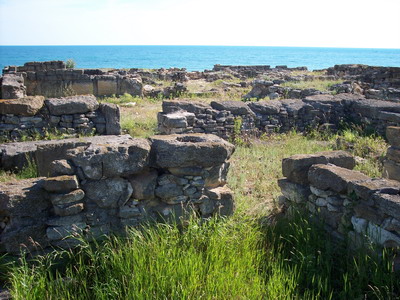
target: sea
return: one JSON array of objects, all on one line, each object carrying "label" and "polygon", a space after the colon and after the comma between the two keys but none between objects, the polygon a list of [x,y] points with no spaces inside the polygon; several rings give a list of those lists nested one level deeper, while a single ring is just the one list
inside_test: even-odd
[{"label": "sea", "polygon": [[214,64],[231,65],[269,65],[273,67],[277,65],[286,65],[290,67],[306,66],[310,70],[316,70],[330,67],[336,64],[363,64],[377,66],[391,66],[400,67],[400,49],[332,48],[286,47],[238,46],[0,46],[0,68],[10,65],[22,65],[26,62],[35,61],[64,60],[73,59],[76,64],[76,68],[168,68],[172,67],[185,68],[189,71],[196,71],[211,70]]}]

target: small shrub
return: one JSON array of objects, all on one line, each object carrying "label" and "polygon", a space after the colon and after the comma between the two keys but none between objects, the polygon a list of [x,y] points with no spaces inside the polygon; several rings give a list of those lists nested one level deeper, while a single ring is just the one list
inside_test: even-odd
[{"label": "small shrub", "polygon": [[73,59],[69,59],[65,62],[66,64],[66,68],[69,69],[74,69],[76,67],[76,63]]}]

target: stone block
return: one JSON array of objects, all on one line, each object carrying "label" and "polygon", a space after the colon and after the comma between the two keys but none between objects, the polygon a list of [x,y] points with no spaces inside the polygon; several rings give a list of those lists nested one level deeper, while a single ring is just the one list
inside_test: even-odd
[{"label": "stone block", "polygon": [[121,134],[120,117],[120,111],[119,106],[116,105],[111,103],[103,103],[100,105],[100,109],[106,121],[106,134],[109,135],[117,135]]},{"label": "stone block", "polygon": [[152,145],[151,155],[153,160],[152,163],[159,167],[166,168],[191,167],[210,167],[221,164],[228,160],[234,151],[234,146],[220,138],[214,135],[190,134],[183,135],[154,136],[150,138]]},{"label": "stone block", "polygon": [[370,200],[373,194],[377,192],[387,194],[398,194],[400,191],[400,182],[392,180],[382,179],[368,179],[364,181],[360,181],[350,182],[348,188],[348,193],[350,194],[353,192],[360,198],[366,201]]},{"label": "stone block", "polygon": [[107,75],[103,75],[101,76],[96,76],[96,96],[109,96],[118,94],[118,89],[117,80],[115,76]]},{"label": "stone block", "polygon": [[72,81],[71,87],[72,91],[77,95],[83,95],[94,94],[94,85],[92,81],[74,81],[73,83]]},{"label": "stone block", "polygon": [[224,186],[225,187],[220,187],[212,189],[206,190],[206,194],[211,200],[215,201],[216,205],[215,212],[222,216],[227,216],[232,215],[235,208],[235,205],[233,200],[233,196],[232,192],[228,187]]},{"label": "stone block", "polygon": [[353,169],[355,165],[355,159],[348,153],[344,151],[332,151],[330,152],[321,152],[309,155],[303,154],[295,155],[288,158],[284,158],[282,161],[282,169],[283,175],[293,182],[301,184],[308,184],[308,179],[307,175],[310,167],[315,164],[326,164],[330,163],[341,167],[349,169]]},{"label": "stone block", "polygon": [[21,98],[10,100],[0,100],[0,114],[11,114],[21,116],[33,116],[37,114],[44,104],[44,97],[40,96],[29,96]]},{"label": "stone block", "polygon": [[400,196],[399,194],[395,195],[384,194],[380,193],[375,193],[372,197],[378,210],[386,214],[395,218],[399,218],[400,214]]},{"label": "stone block", "polygon": [[386,156],[387,159],[400,164],[400,148],[390,147],[389,147],[387,151]]},{"label": "stone block", "polygon": [[292,201],[296,203],[303,203],[307,201],[309,196],[311,192],[308,186],[304,185],[302,185],[291,182],[287,179],[278,179],[278,184],[281,189],[283,196]]},{"label": "stone block", "polygon": [[15,99],[22,98],[26,96],[26,89],[22,75],[12,74],[4,74],[1,81],[1,94],[3,99]]},{"label": "stone block", "polygon": [[349,182],[365,181],[370,178],[360,172],[351,170],[344,168],[339,167],[335,165],[330,165],[318,164],[312,166],[309,170],[308,175],[308,179],[311,184],[319,189],[325,190],[329,189],[334,191],[338,193],[347,193],[348,189]]},{"label": "stone block", "polygon": [[133,189],[132,197],[139,200],[152,199],[155,197],[155,189],[157,181],[158,172],[154,170],[147,170],[139,174],[131,176],[128,179]]},{"label": "stone block", "polygon": [[73,175],[74,173],[75,175],[75,168],[69,164],[67,160],[63,159],[61,160],[55,160],[51,162],[50,167],[50,176]]},{"label": "stone block", "polygon": [[232,113],[232,114],[236,116],[247,115],[254,115],[253,111],[247,106],[247,104],[241,101],[212,101],[211,103],[211,107],[219,111],[228,111]]},{"label": "stone block", "polygon": [[128,136],[126,138],[120,137],[115,140],[109,139],[105,136],[92,140],[89,146],[77,147],[68,151],[66,157],[77,167],[81,168],[87,178],[92,179],[110,178],[120,176],[127,176],[137,174],[148,167],[150,150],[150,143],[145,139],[134,139]]},{"label": "stone block", "polygon": [[94,111],[100,106],[96,99],[93,95],[82,95],[80,96],[75,96],[60,98],[51,98],[46,100],[45,102],[50,112],[50,114],[58,116],[59,115],[63,115],[87,113],[87,112]]},{"label": "stone block", "polygon": [[91,181],[89,181],[82,185],[82,189],[85,191],[86,197],[96,203],[99,207],[104,208],[116,208],[124,205],[128,201],[132,194],[133,190],[131,184],[126,180],[122,178],[113,178]]},{"label": "stone block", "polygon": [[389,144],[396,148],[400,148],[400,127],[388,126],[386,129],[386,136],[389,142]]},{"label": "stone block", "polygon": [[205,180],[205,187],[208,188],[216,188],[216,187],[225,185],[227,181],[227,178],[230,164],[229,162],[219,165],[215,166],[204,172]]},{"label": "stone block", "polygon": [[52,177],[44,179],[43,182],[43,187],[46,191],[54,193],[67,193],[71,191],[75,190],[79,188],[79,184],[76,176],[74,175],[72,176],[68,175],[64,175],[62,176]]},{"label": "stone block", "polygon": [[69,204],[80,201],[84,198],[85,194],[83,190],[79,189],[72,191],[68,193],[60,194],[50,194],[49,197],[53,205],[62,205]]},{"label": "stone block", "polygon": [[389,160],[384,161],[383,177],[387,177],[386,178],[398,181],[400,181],[400,163],[397,163],[390,160]]}]

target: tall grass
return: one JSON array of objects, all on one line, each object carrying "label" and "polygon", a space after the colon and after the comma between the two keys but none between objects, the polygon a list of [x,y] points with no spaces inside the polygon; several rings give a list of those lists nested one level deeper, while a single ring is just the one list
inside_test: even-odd
[{"label": "tall grass", "polygon": [[306,215],[297,214],[292,219],[266,218],[273,208],[273,201],[280,194],[276,181],[281,175],[281,158],[298,153],[309,153],[336,148],[334,140],[320,141],[292,132],[284,135],[275,135],[264,137],[251,145],[238,146],[233,157],[228,182],[234,193],[238,209],[233,217],[223,219],[218,217],[202,223],[193,218],[184,229],[176,224],[153,224],[140,229],[131,229],[126,237],[110,237],[96,244],[83,241],[83,245],[77,250],[56,252],[30,260],[22,258],[11,266],[0,268],[7,273],[7,283],[14,299],[399,299],[400,291],[399,275],[392,272],[391,257],[386,251],[381,257],[369,249],[353,250],[346,241],[340,244],[332,242],[320,224],[313,221]]}]

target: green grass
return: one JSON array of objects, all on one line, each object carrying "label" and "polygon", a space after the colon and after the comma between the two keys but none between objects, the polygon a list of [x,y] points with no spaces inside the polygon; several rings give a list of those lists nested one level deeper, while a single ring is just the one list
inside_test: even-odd
[{"label": "green grass", "polygon": [[289,81],[282,84],[282,86],[287,87],[289,87],[295,89],[315,89],[321,91],[329,91],[329,89],[332,85],[341,83],[344,81],[342,80],[323,80],[315,79],[311,81]]}]

